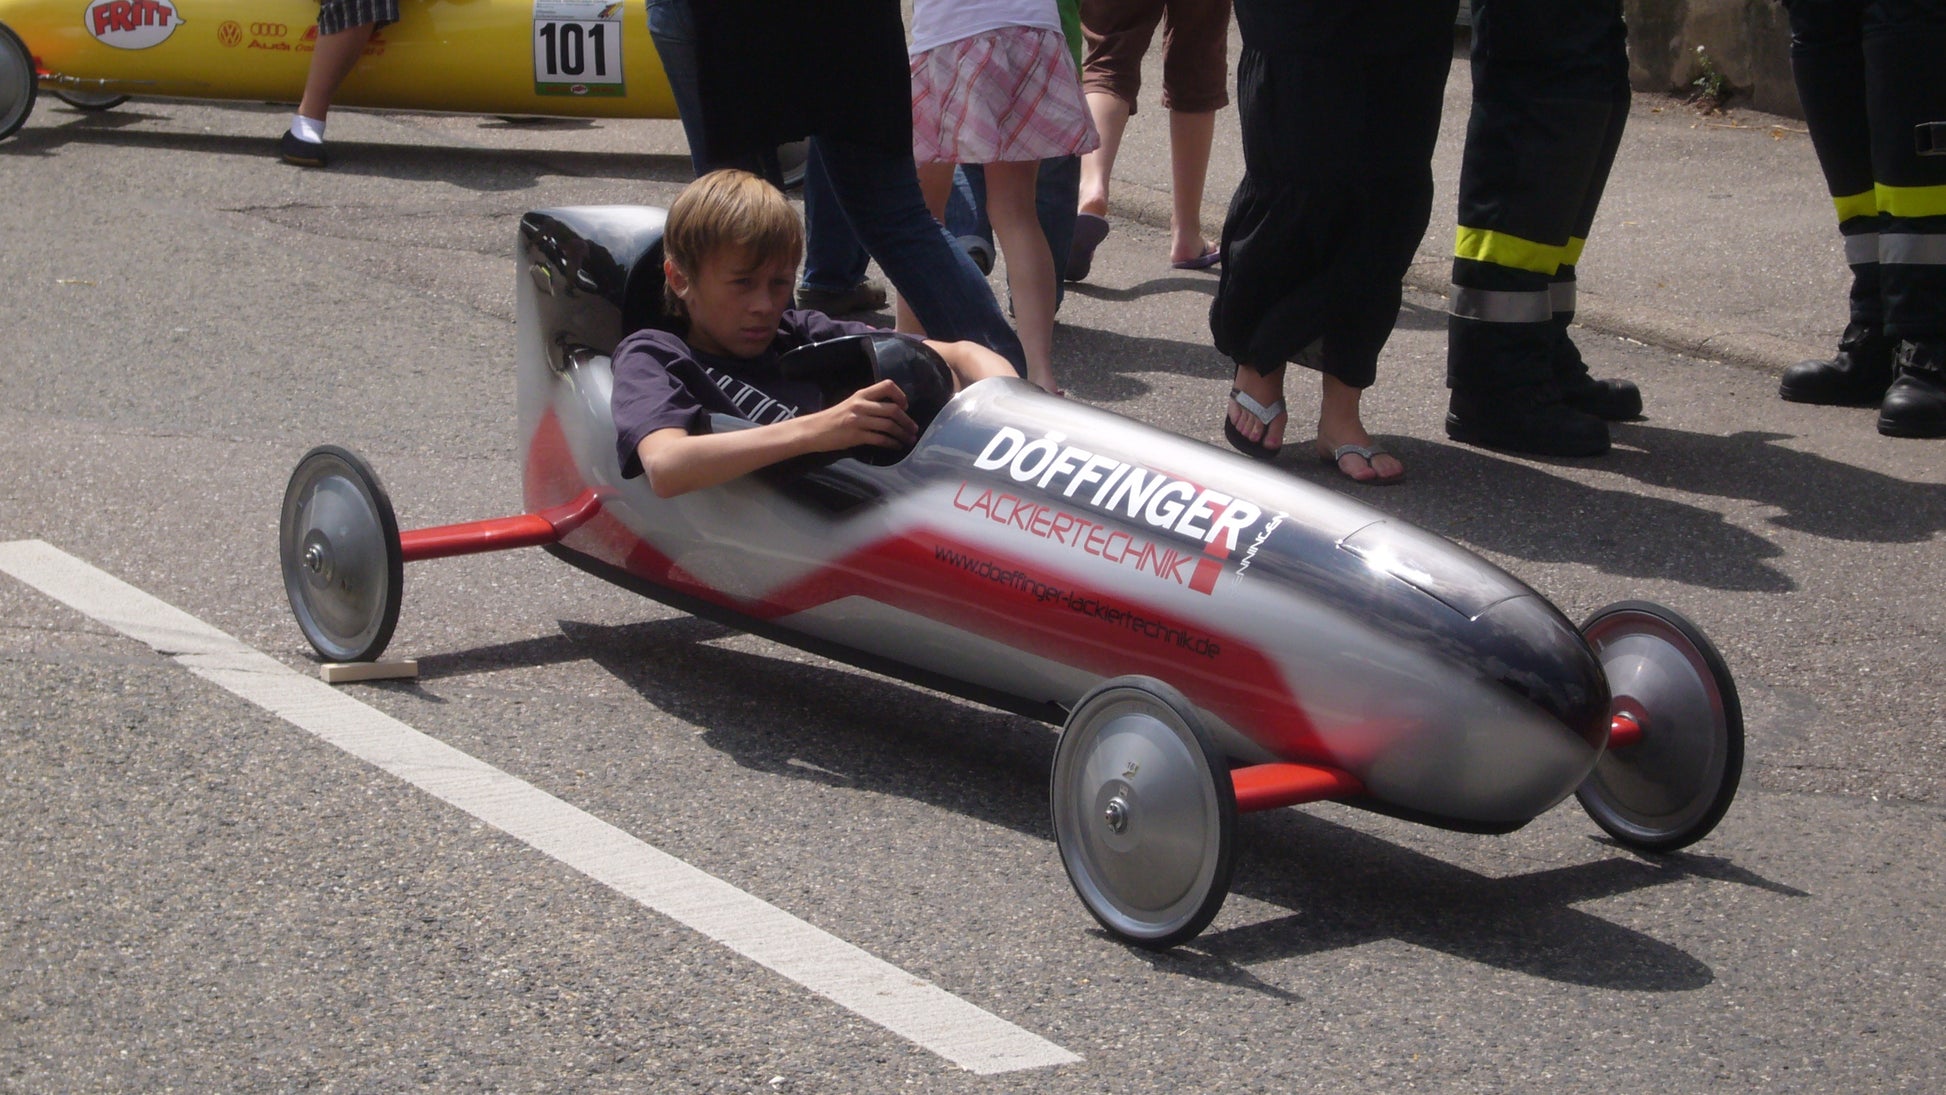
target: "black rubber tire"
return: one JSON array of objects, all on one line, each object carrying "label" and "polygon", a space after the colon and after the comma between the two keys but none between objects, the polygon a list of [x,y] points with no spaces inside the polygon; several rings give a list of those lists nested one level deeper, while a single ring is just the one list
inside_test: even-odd
[{"label": "black rubber tire", "polygon": [[111,110],[127,102],[130,96],[118,94],[92,94],[62,89],[56,89],[51,92],[58,99],[69,106],[82,111],[99,112]]},{"label": "black rubber tire", "polygon": [[1744,755],[1744,724],[1735,683],[1720,653],[1695,624],[1669,608],[1647,601],[1622,601],[1592,613],[1581,629],[1607,672],[1616,711],[1634,714],[1644,725],[1640,742],[1605,751],[1576,796],[1598,825],[1621,843],[1641,851],[1664,852],[1680,849],[1706,837],[1724,817],[1739,787]]},{"label": "black rubber tire", "polygon": [[1058,743],[1050,782],[1056,843],[1071,881],[1089,912],[1115,937],[1142,948],[1162,950],[1190,940],[1211,923],[1227,896],[1234,862],[1236,804],[1225,757],[1217,750],[1192,706],[1173,687],[1151,677],[1128,676],[1106,681],[1088,693],[1072,711]]},{"label": "black rubber tire", "polygon": [[9,137],[19,130],[33,110],[38,91],[38,78],[32,55],[20,38],[9,28],[0,23],[0,140]]},{"label": "black rubber tire", "polygon": [[280,560],[287,594],[301,630],[321,656],[329,662],[374,661],[391,640],[403,600],[403,556],[398,525],[390,500],[371,467],[361,457],[336,445],[315,447],[297,465],[286,488],[280,522]]}]

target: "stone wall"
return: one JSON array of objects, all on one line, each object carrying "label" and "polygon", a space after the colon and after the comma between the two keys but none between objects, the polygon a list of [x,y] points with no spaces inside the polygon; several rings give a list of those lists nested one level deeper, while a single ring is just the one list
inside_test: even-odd
[{"label": "stone wall", "polygon": [[1790,73],[1788,23],[1783,7],[1774,0],[1623,0],[1628,23],[1631,85],[1639,92],[1689,92],[1711,67],[1734,92],[1730,104],[1793,117],[1803,117]]}]

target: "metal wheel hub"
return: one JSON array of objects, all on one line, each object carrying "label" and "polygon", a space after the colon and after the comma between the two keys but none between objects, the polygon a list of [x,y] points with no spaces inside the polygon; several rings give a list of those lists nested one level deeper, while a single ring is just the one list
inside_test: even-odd
[{"label": "metal wheel hub", "polygon": [[1052,779],[1054,823],[1064,865],[1089,911],[1116,935],[1143,946],[1168,946],[1193,936],[1213,917],[1227,893],[1235,810],[1226,769],[1183,699],[1157,681],[1137,685],[1108,683],[1083,698],[1063,730]]},{"label": "metal wheel hub", "polygon": [[322,655],[333,661],[360,661],[375,657],[387,643],[396,622],[401,594],[402,558],[396,522],[389,503],[368,466],[345,450],[324,447],[309,454],[294,472],[284,502],[280,545],[286,588],[301,629]]}]

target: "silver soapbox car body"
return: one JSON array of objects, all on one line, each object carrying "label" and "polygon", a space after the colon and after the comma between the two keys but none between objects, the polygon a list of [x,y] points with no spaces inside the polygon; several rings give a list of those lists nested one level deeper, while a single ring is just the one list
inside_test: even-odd
[{"label": "silver soapbox car body", "polygon": [[519,423],[525,443],[525,512],[520,518],[399,534],[375,475],[343,450],[318,450],[294,474],[284,511],[284,569],[299,621],[327,658],[375,657],[396,618],[403,560],[532,543],[600,576],[678,607],[852,663],[1063,725],[1051,786],[1056,842],[1088,909],[1117,936],[1145,946],[1172,946],[1206,927],[1228,890],[1235,812],[1331,798],[1461,831],[1509,832],[1576,792],[1607,831],[1646,849],[1681,847],[1709,832],[1730,802],[1741,767],[1741,723],[1732,679],[1708,641],[1679,615],[1648,603],[1613,605],[1579,629],[1529,586],[1450,541],[1272,468],[1012,379],[985,380],[943,402],[910,452],[888,464],[847,456],[785,464],[712,489],[663,500],[617,465],[608,354],[625,333],[660,318],[660,211],[636,206],[535,211],[519,229]]}]

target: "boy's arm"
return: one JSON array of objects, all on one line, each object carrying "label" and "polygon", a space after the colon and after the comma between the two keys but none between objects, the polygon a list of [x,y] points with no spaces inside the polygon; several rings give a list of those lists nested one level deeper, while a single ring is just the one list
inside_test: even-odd
[{"label": "boy's arm", "polygon": [[667,498],[722,483],[795,456],[869,445],[891,448],[914,443],[918,428],[906,413],[904,394],[889,379],[867,387],[833,407],[790,420],[717,434],[691,434],[679,428],[656,429],[641,440],[636,449],[652,489],[658,496]]}]

